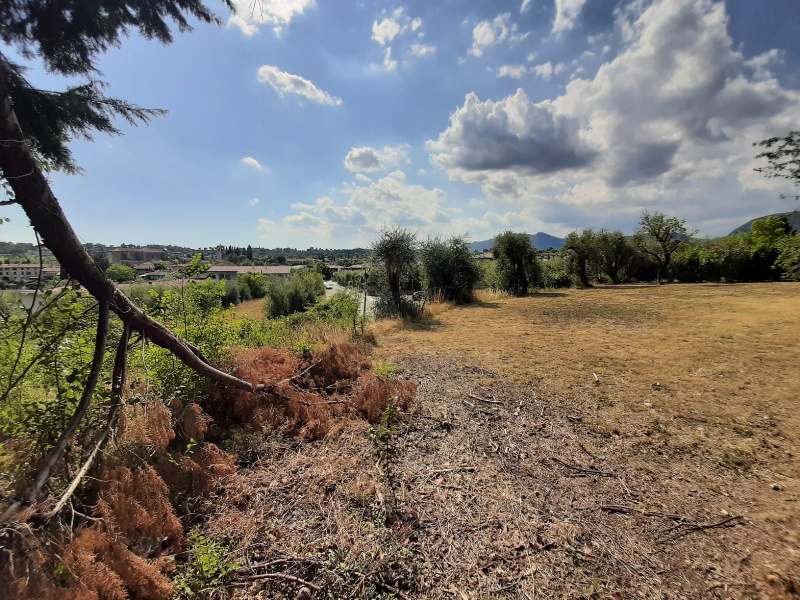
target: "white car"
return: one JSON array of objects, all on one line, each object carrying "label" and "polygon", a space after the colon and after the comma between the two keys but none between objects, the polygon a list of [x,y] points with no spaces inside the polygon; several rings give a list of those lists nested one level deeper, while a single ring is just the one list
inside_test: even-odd
[{"label": "white car", "polygon": [[324,284],[325,289],[329,289],[327,290],[333,289],[333,283],[329,281],[325,281]]}]

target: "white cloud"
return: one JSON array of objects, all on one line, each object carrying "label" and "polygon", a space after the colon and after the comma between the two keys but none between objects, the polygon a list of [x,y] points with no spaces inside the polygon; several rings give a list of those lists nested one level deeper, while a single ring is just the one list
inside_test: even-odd
[{"label": "white cloud", "polygon": [[537,55],[537,53],[536,52],[532,52],[528,54],[526,59],[528,63],[529,62],[533,62],[536,59]]},{"label": "white cloud", "polygon": [[534,66],[532,69],[535,74],[543,79],[548,80],[552,77],[553,71],[553,67],[552,63],[548,61],[547,63],[542,64]]},{"label": "white cloud", "polygon": [[262,170],[262,166],[259,161],[252,157],[247,156],[241,159],[241,163],[252,168],[256,170]]},{"label": "white cloud", "polygon": [[282,98],[287,94],[292,94],[300,96],[318,104],[329,105],[342,105],[342,100],[331,95],[315,86],[312,82],[300,76],[283,71],[274,66],[265,65],[259,68],[258,75],[258,80],[263,83],[268,83]]},{"label": "white cloud", "polygon": [[483,21],[477,24],[473,30],[473,46],[468,52],[477,57],[482,56],[485,49],[496,44],[506,41],[516,42],[526,38],[528,34],[517,34],[517,25],[511,22],[511,17],[509,13],[504,13],[499,15],[492,21]]},{"label": "white cloud", "polygon": [[421,57],[426,55],[435,53],[437,49],[435,45],[413,44],[410,49],[409,55],[416,57]]},{"label": "white cloud", "polygon": [[259,205],[260,201],[260,199],[258,198],[252,198],[249,203],[251,205],[249,206],[255,207]]},{"label": "white cloud", "polygon": [[371,179],[367,176],[361,173],[357,173],[354,178],[358,181],[362,182],[363,183],[372,183],[372,179]]},{"label": "white cloud", "polygon": [[[574,226],[632,223],[644,207],[679,214],[695,226],[724,227],[731,219],[745,221],[757,205],[762,212],[785,210],[777,197],[778,187],[770,189],[752,171],[754,164],[752,142],[774,135],[784,135],[795,126],[800,109],[800,91],[785,89],[767,69],[778,56],[772,51],[747,60],[728,34],[725,4],[708,0],[655,0],[649,3],[637,2],[617,14],[617,30],[623,38],[618,56],[601,66],[592,79],[574,78],[560,96],[534,104],[521,90],[503,100],[482,102],[474,93],[468,94],[462,107],[452,115],[449,127],[427,145],[432,165],[447,171],[452,180],[480,183],[490,201],[534,208],[537,219]],[[553,66],[553,75],[567,66]]]},{"label": "white cloud", "polygon": [[259,32],[259,25],[271,25],[277,36],[287,27],[294,18],[304,14],[305,10],[314,5],[314,0],[259,0],[255,2],[251,0],[233,0],[236,12],[228,21],[228,25],[239,27],[245,36],[252,36]]},{"label": "white cloud", "polygon": [[574,27],[577,18],[581,11],[586,0],[555,0],[556,4],[556,15],[553,26],[553,32],[557,33],[568,30]]},{"label": "white cloud", "polygon": [[[419,43],[414,43],[409,47],[402,38],[408,31],[417,32],[417,38],[424,38],[424,33],[420,30],[424,21],[418,17],[412,19],[404,13],[404,9],[400,7],[384,18],[373,22],[371,39],[384,46],[384,57],[381,65],[375,64],[370,65],[369,71],[374,73],[385,72],[392,72],[398,69],[399,63],[393,56],[398,56],[397,47],[393,47],[394,42],[400,43],[400,53],[403,58],[402,63],[404,67],[409,67],[420,57],[435,53],[436,45],[427,45]],[[386,15],[385,9],[382,14]]]},{"label": "white cloud", "polygon": [[275,231],[276,222],[266,218],[260,218],[257,222],[257,229],[263,233],[261,237],[262,240],[270,239],[267,237]]},{"label": "white cloud", "polygon": [[381,150],[370,147],[352,147],[345,158],[345,168],[352,172],[363,173],[383,171],[392,166],[396,166],[403,163],[409,163],[408,152],[410,145],[406,144],[402,144],[397,146],[386,146]]},{"label": "white cloud", "polygon": [[408,27],[407,25],[402,25],[396,21],[392,17],[388,17],[380,21],[374,21],[372,28],[372,39],[384,46],[388,45],[390,43],[400,34],[405,31]]},{"label": "white cloud", "polygon": [[520,13],[524,13],[528,11],[530,9],[532,0],[523,0],[520,9]]},{"label": "white cloud", "polygon": [[502,65],[497,72],[497,77],[508,77],[512,78],[519,79],[528,73],[528,68],[524,65]]}]

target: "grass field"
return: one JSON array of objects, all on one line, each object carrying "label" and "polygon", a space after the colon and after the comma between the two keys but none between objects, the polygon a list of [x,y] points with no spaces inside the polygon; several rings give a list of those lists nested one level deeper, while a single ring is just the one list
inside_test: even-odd
[{"label": "grass field", "polygon": [[477,304],[461,307],[433,304],[421,322],[379,321],[371,326],[378,346],[369,345],[377,378],[405,377],[418,383],[416,396],[389,440],[377,425],[353,418],[335,419],[326,436],[313,442],[246,431],[226,442],[238,454],[241,468],[213,498],[213,516],[203,527],[214,539],[230,540],[236,564],[275,567],[280,574],[238,580],[233,597],[297,598],[299,578],[318,587],[312,597],[484,600],[588,598],[629,599],[800,598],[800,454],[798,404],[800,393],[800,284],[621,286],[539,293],[522,299],[483,294]]},{"label": "grass field", "polygon": [[[421,456],[412,451],[403,465],[412,478],[420,463],[470,463],[470,471],[445,482],[461,491],[450,492],[427,517],[449,527],[463,560],[452,563],[451,586],[471,597],[494,597],[499,591],[536,598],[531,586],[546,598],[591,592],[608,597],[796,597],[800,592],[800,442],[800,284],[623,286],[541,293],[527,298],[482,297],[480,304],[443,310],[418,324],[378,323],[379,357],[400,366],[421,382],[419,415],[448,425],[446,439],[429,443]],[[517,557],[514,587],[481,567],[492,542],[469,529],[489,515],[510,526],[520,519],[537,527],[514,527],[522,547],[539,549]],[[556,557],[542,551],[550,542],[560,549]],[[442,586],[431,588],[431,596],[441,594]],[[521,508],[537,498],[529,512]]]}]

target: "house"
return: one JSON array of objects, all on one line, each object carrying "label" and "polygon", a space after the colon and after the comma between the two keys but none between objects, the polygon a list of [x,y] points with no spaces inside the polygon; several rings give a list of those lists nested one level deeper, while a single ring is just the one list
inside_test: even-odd
[{"label": "house", "polygon": [[355,265],[346,266],[341,268],[341,270],[350,271],[359,271],[364,270],[368,267],[364,264],[353,264]]},{"label": "house", "polygon": [[138,278],[147,281],[159,281],[165,279],[168,273],[157,271],[151,271],[153,272],[148,272],[138,276]]},{"label": "house", "polygon": [[483,252],[475,255],[474,254],[474,259],[479,260],[494,260],[494,256],[492,252]]},{"label": "house", "polygon": [[[40,268],[39,264],[25,264],[13,263],[11,264],[4,264],[0,265],[0,280],[7,282],[23,282],[34,281],[38,279]],[[42,279],[55,279],[60,276],[60,267],[44,266],[42,269]]]},{"label": "house", "polygon": [[153,262],[145,262],[141,263],[132,265],[132,268],[138,273],[136,274],[141,274],[149,272],[155,269]]},{"label": "house", "polygon": [[131,266],[138,264],[150,262],[165,261],[169,258],[166,250],[162,249],[156,249],[144,247],[132,248],[119,248],[113,249],[108,252],[108,256],[110,264],[124,264]]},{"label": "house", "polygon": [[215,265],[208,268],[210,269],[198,277],[203,279],[210,278],[216,281],[232,281],[236,279],[239,274],[250,273],[268,275],[283,277],[288,277],[293,269],[289,265],[280,266],[227,266]]}]

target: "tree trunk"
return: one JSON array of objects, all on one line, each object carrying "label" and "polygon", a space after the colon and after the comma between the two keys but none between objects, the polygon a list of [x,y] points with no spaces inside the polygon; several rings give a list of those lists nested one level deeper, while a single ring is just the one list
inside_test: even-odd
[{"label": "tree trunk", "polygon": [[15,113],[9,92],[8,75],[0,60],[0,170],[15,194],[15,202],[23,208],[32,225],[42,237],[44,243],[52,252],[63,268],[101,303],[106,302],[122,321],[154,343],[168,350],[191,369],[215,381],[249,391],[256,391],[251,384],[212,367],[199,350],[173,333],[165,326],[146,315],[109,281],[93,262],[69,223],[49,185],[39,169],[29,149]]}]

